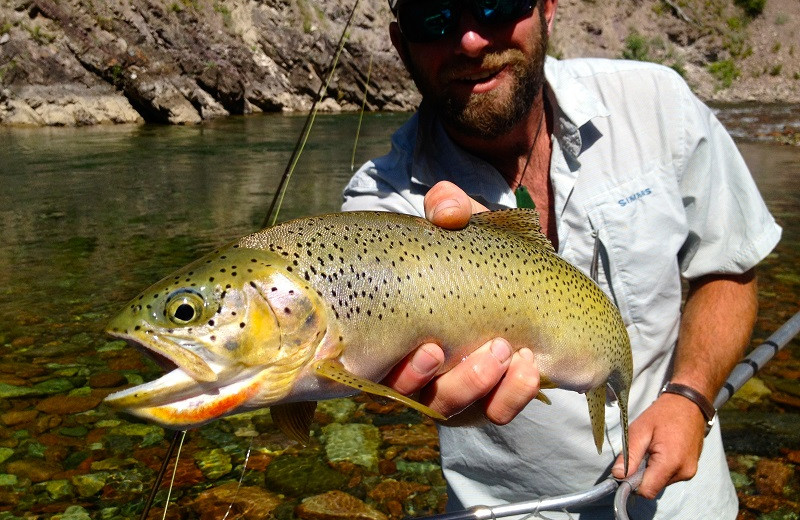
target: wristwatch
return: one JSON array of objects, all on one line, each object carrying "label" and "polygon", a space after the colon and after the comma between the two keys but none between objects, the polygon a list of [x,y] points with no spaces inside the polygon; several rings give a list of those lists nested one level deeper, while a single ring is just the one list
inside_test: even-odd
[{"label": "wristwatch", "polygon": [[712,403],[700,392],[689,386],[668,381],[663,386],[659,394],[667,393],[676,394],[682,396],[696,404],[699,408],[706,421],[706,436],[713,426],[715,421],[717,412]]}]

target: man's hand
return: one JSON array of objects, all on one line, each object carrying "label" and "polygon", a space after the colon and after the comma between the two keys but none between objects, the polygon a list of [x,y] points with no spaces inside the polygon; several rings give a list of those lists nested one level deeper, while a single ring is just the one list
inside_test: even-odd
[{"label": "man's hand", "polygon": [[[645,455],[649,455],[648,464],[642,482],[637,490],[638,494],[649,499],[655,498],[667,485],[692,478],[696,472],[705,434],[705,419],[696,405],[682,396],[664,393],[650,407],[631,423],[629,429],[630,473],[635,472]],[[625,478],[622,457],[620,454],[612,470],[614,478]]]},{"label": "man's hand", "polygon": [[[748,343],[757,311],[757,288],[754,272],[751,270],[739,275],[707,275],[691,281],[682,316],[673,370],[672,381],[693,387],[712,400],[735,365],[741,357]],[[696,404],[680,395],[663,394],[631,424],[629,428],[631,471],[635,471],[646,454],[650,456],[642,481],[637,491],[640,495],[652,499],[671,483],[691,479],[696,473],[705,434],[705,419]],[[622,459],[620,455],[612,471],[616,478],[623,477]]]},{"label": "man's hand", "polygon": [[[497,424],[507,424],[539,393],[539,374],[531,351],[526,348],[513,353],[509,344],[505,340],[497,338],[485,344],[447,372],[437,376],[445,358],[443,351],[438,345],[431,343],[422,345],[396,366],[383,382],[402,393],[408,394],[420,391],[420,401],[448,417],[459,412],[480,400],[484,413],[489,420]],[[431,189],[425,198],[425,214],[430,221],[439,226],[450,229],[458,229],[466,226],[472,213],[486,211],[485,207],[468,197],[466,193],[450,182],[440,182]]]}]

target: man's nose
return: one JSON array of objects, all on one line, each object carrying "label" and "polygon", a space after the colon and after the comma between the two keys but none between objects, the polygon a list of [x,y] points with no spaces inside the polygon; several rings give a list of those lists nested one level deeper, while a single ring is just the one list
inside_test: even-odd
[{"label": "man's nose", "polygon": [[468,10],[461,15],[458,28],[458,34],[460,37],[458,52],[468,57],[472,58],[481,56],[491,44],[486,27],[481,25]]}]

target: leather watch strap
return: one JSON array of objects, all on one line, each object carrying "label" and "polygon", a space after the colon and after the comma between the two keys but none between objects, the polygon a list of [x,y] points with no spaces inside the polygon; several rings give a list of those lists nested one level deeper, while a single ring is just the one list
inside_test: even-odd
[{"label": "leather watch strap", "polygon": [[706,434],[710,430],[714,423],[716,415],[716,410],[713,405],[703,394],[691,387],[683,384],[668,382],[662,388],[661,393],[667,393],[676,394],[682,396],[696,404],[699,408],[707,423]]}]

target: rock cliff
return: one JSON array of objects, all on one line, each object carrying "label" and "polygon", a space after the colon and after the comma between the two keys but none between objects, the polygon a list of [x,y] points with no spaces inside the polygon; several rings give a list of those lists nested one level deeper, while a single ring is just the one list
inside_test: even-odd
[{"label": "rock cliff", "polygon": [[[82,125],[141,121],[186,124],[226,115],[271,111],[307,110],[323,81],[354,1],[298,0],[5,0],[0,3],[0,125]],[[746,6],[762,0],[620,0],[614,3],[591,0],[561,0],[550,53],[560,57],[586,55],[656,60],[678,69],[703,98],[724,101],[756,100],[800,102],[800,49],[796,49],[800,19],[796,14],[796,0],[770,0],[748,15]],[[369,110],[411,110],[419,99],[390,44],[386,28],[391,15],[384,0],[361,0],[337,67],[321,108],[328,110],[359,109],[369,72],[366,105]]]}]

